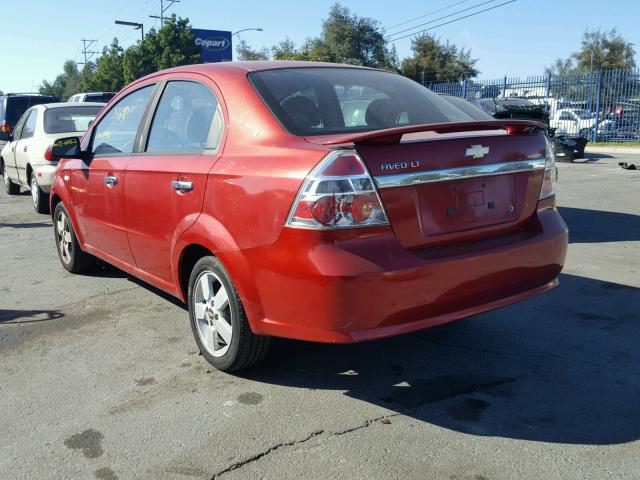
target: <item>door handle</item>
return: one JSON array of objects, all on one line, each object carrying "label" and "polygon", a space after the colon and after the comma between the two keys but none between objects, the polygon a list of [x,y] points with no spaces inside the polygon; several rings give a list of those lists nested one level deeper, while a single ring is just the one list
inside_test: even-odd
[{"label": "door handle", "polygon": [[112,176],[105,176],[104,179],[105,184],[109,187],[112,187],[118,183],[118,177]]},{"label": "door handle", "polygon": [[23,148],[23,152],[27,152],[27,146],[24,146]]},{"label": "door handle", "polygon": [[193,190],[193,182],[185,181],[173,180],[171,183],[172,188],[176,190],[181,192],[185,192]]}]

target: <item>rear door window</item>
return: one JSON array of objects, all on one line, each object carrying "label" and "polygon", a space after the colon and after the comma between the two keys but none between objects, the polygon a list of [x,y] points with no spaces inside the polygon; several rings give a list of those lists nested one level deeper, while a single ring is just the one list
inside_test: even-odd
[{"label": "rear door window", "polygon": [[315,135],[366,131],[410,125],[473,120],[470,116],[429,90],[415,82],[399,75],[375,70],[351,68],[310,67],[305,68],[265,70],[251,73],[249,78],[266,104],[286,130],[295,135]]},{"label": "rear door window", "polygon": [[172,81],[167,84],[156,109],[149,133],[146,151],[156,153],[202,153],[206,147],[216,148],[219,140],[222,127],[221,117],[216,96],[209,88],[202,84],[190,81]]},{"label": "rear door window", "polygon": [[98,155],[104,155],[128,153],[133,152],[135,141],[142,117],[153,92],[154,85],[149,85],[131,93],[116,103],[97,124],[93,134],[93,154]]},{"label": "rear door window", "polygon": [[21,136],[22,139],[33,137],[35,133],[37,118],[38,114],[37,110],[34,109],[29,112],[28,116],[25,121]]}]

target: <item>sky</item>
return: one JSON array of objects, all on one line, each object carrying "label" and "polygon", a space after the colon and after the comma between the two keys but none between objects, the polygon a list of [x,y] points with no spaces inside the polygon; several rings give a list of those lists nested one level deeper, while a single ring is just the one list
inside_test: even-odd
[{"label": "sky", "polygon": [[[539,75],[558,58],[565,58],[578,49],[584,29],[616,29],[640,52],[640,0],[517,0],[510,4],[431,30],[434,34],[459,46],[471,49],[472,57],[478,59],[479,79],[519,76]],[[129,46],[140,38],[140,31],[113,24],[116,19],[144,23],[145,30],[158,25],[159,21],[148,17],[159,14],[160,0],[113,0],[96,2],[76,0],[30,0],[26,2],[11,2],[0,11],[0,44],[4,46],[0,55],[0,91],[35,91],[43,79],[53,80],[67,59],[82,61],[82,38],[98,40],[90,50],[100,50],[117,36],[123,46]],[[189,18],[194,28],[214,29],[235,31],[246,28],[263,28],[262,32],[250,31],[238,35],[255,48],[270,47],[287,36],[299,46],[306,38],[320,34],[322,22],[335,0],[294,1],[290,0],[181,0],[166,12]],[[390,33],[421,23],[432,21],[426,28],[507,1],[500,0],[436,22],[438,18],[487,0],[342,0],[342,4],[358,15],[375,19]],[[394,42],[400,59],[411,54],[411,38]],[[391,27],[423,15],[427,17],[396,28]],[[456,3],[460,4],[432,14],[428,14]],[[636,55],[636,63],[640,65],[640,56]]]}]

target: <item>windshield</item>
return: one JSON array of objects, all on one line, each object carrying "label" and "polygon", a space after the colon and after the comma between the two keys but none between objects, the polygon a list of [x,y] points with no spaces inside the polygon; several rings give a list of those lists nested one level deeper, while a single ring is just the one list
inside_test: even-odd
[{"label": "windshield", "polygon": [[573,111],[579,118],[584,119],[588,119],[593,117],[594,115],[589,110],[581,109],[577,109]]},{"label": "windshield", "polygon": [[102,107],[98,106],[70,106],[68,107],[50,108],[45,111],[44,118],[44,131],[49,134],[71,132],[83,132],[87,130],[91,121],[95,118],[100,111]]},{"label": "windshield", "polygon": [[311,67],[306,68],[283,69],[254,72],[248,76],[266,104],[285,129],[295,135],[315,135],[367,131],[411,125],[474,120],[470,116],[429,90],[415,82],[399,75],[375,70],[348,68]]},{"label": "windshield", "polygon": [[106,103],[110,102],[108,101],[115,96],[115,93],[103,93],[99,94],[87,94],[85,100],[83,101],[89,102]]}]

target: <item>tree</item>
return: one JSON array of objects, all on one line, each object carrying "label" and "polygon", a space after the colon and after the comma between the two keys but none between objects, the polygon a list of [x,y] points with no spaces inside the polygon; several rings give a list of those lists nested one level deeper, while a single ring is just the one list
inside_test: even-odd
[{"label": "tree", "polygon": [[195,44],[195,36],[187,18],[177,18],[175,14],[156,32],[154,28],[146,35],[144,39],[126,50],[123,57],[123,73],[125,83],[129,83],[141,77],[157,71],[177,66],[200,63],[200,50]]},{"label": "tree", "polygon": [[477,60],[471,58],[470,50],[459,48],[449,42],[444,43],[434,36],[429,34],[423,34],[412,39],[412,48],[413,56],[403,59],[401,66],[401,74],[418,81],[425,80],[429,81],[450,82],[476,77],[479,72],[475,67]]},{"label": "tree", "polygon": [[297,60],[301,59],[301,55],[296,48],[295,43],[287,37],[285,39],[272,47],[271,50],[272,56],[274,60]]},{"label": "tree", "polygon": [[602,69],[630,69],[636,66],[634,58],[635,54],[632,44],[618,33],[615,28],[607,32],[586,30],[583,35],[580,50],[571,54],[568,59],[557,59],[553,66],[546,69],[547,74],[564,75],[575,73],[585,73]]},{"label": "tree", "polygon": [[118,39],[115,37],[109,47],[104,47],[102,54],[96,62],[95,71],[86,80],[84,85],[88,91],[112,91],[116,92],[122,88],[125,84],[123,70],[123,49],[119,44]]},{"label": "tree", "polygon": [[360,17],[350,12],[348,8],[336,3],[331,7],[328,18],[324,20],[320,37],[307,40],[301,50],[301,57],[311,60],[353,64],[377,68],[381,68],[393,70],[397,69],[397,59],[394,49],[389,49],[386,45],[383,32],[378,21],[370,18]]},{"label": "tree", "polygon": [[269,60],[269,51],[265,48],[259,50],[255,50],[250,47],[246,41],[241,40],[236,47],[236,51],[239,60]]},{"label": "tree", "polygon": [[52,95],[65,100],[80,90],[81,78],[77,64],[72,60],[67,60],[64,64],[63,69],[63,73],[57,76],[53,82],[43,81],[39,88],[40,93],[48,95]]}]

